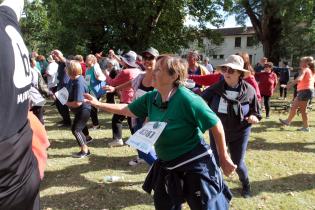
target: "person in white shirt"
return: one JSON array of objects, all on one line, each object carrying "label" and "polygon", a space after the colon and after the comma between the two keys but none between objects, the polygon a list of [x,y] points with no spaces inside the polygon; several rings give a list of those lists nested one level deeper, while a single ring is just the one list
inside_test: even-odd
[{"label": "person in white shirt", "polygon": [[47,59],[49,63],[45,74],[47,77],[47,83],[49,90],[54,93],[55,92],[56,92],[58,81],[57,77],[58,65],[55,61],[51,55],[47,58]]},{"label": "person in white shirt", "polygon": [[214,73],[214,70],[212,64],[209,63],[209,59],[207,56],[204,60],[204,64],[207,69],[208,70],[210,74]]}]

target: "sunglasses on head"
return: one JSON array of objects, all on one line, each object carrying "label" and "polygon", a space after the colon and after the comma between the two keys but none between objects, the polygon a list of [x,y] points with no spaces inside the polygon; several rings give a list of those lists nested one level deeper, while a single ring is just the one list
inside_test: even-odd
[{"label": "sunglasses on head", "polygon": [[231,68],[226,66],[222,66],[221,68],[221,72],[224,73],[232,74],[237,70],[235,70]]}]

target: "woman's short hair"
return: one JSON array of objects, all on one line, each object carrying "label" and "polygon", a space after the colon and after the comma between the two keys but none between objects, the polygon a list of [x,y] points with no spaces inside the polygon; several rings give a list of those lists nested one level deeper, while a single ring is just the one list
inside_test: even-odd
[{"label": "woman's short hair", "polygon": [[95,64],[97,62],[97,58],[92,54],[90,54],[86,56],[86,60],[90,60]]},{"label": "woman's short hair", "polygon": [[157,61],[162,62],[164,63],[167,71],[170,76],[172,76],[176,74],[178,75],[177,79],[174,81],[174,85],[176,86],[183,85],[186,80],[188,75],[187,71],[188,67],[187,61],[179,57],[172,56],[168,55],[162,55],[157,58]]},{"label": "woman's short hair", "polygon": [[75,55],[74,58],[74,60],[76,60],[80,62],[83,62],[84,60],[82,55]]},{"label": "woman's short hair", "polygon": [[309,66],[308,67],[312,69],[313,72],[314,64],[314,58],[311,56],[304,56],[306,57],[302,57],[300,60],[300,61],[305,63]]},{"label": "woman's short hair", "polygon": [[68,66],[67,67],[67,74],[71,77],[79,75],[82,75],[82,68],[80,62],[76,60],[71,60]]},{"label": "woman's short hair", "polygon": [[42,55],[38,55],[36,58],[37,61],[45,61],[46,60],[44,56]]},{"label": "woman's short hair", "polygon": [[272,69],[274,66],[272,62],[268,62],[264,65],[270,67]]}]

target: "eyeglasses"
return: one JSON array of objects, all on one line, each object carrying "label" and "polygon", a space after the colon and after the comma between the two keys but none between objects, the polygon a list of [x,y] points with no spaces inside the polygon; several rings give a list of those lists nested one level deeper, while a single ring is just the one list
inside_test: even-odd
[{"label": "eyeglasses", "polygon": [[271,68],[271,66],[269,65],[264,65],[264,68]]},{"label": "eyeglasses", "polygon": [[229,67],[223,66],[221,68],[221,72],[223,73],[234,74],[234,72],[237,71]]},{"label": "eyeglasses", "polygon": [[153,56],[148,56],[150,55],[146,56],[143,56],[143,59],[146,60],[154,60],[156,58]]}]

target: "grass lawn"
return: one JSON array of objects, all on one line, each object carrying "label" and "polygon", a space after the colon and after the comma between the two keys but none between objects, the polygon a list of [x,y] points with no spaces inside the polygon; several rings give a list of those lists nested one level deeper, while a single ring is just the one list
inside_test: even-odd
[{"label": "grass lawn", "polygon": [[[51,144],[49,151],[49,158],[44,180],[41,186],[41,207],[46,210],[76,210],[80,209],[93,210],[99,210],[106,209],[111,210],[122,209],[127,210],[154,209],[152,197],[142,190],[141,186],[148,170],[148,166],[144,164],[134,167],[128,166],[128,161],[136,156],[136,151],[126,146],[115,148],[108,148],[107,143],[111,141],[111,115],[103,112],[99,115],[102,128],[96,131],[91,131],[90,134],[95,140],[90,146],[92,154],[89,158],[81,159],[73,159],[70,154],[80,151],[70,129],[61,129],[56,126],[56,122],[60,120],[55,107],[47,104],[45,114],[46,127]],[[270,120],[263,119],[259,125],[253,126],[246,157],[246,162],[248,166],[253,196],[247,200],[240,197],[240,186],[237,176],[226,178],[227,183],[234,193],[234,197],[231,203],[231,209],[239,210],[264,209],[288,209],[315,210],[315,110],[310,113],[310,133],[296,131],[301,125],[301,117],[296,117],[291,127],[283,127],[278,122],[279,117],[284,117],[288,114],[272,111]],[[108,175],[113,175],[121,177],[120,182],[108,183],[104,182],[103,178]],[[129,131],[125,125],[123,135],[126,140],[129,135]],[[204,135],[208,140],[208,134]],[[185,209],[189,209],[186,205]]]}]

